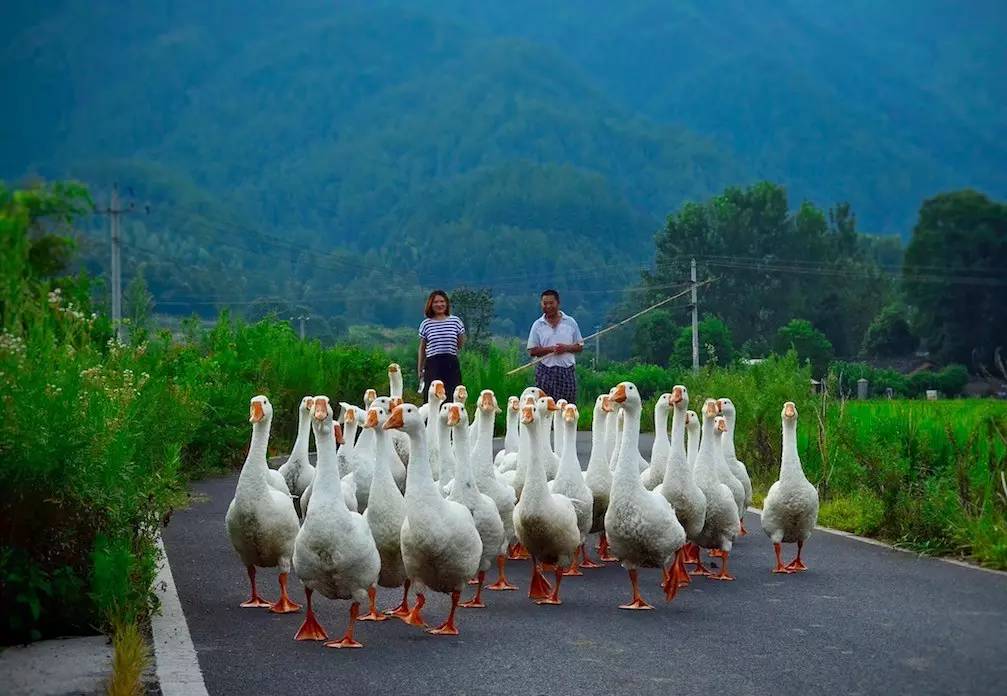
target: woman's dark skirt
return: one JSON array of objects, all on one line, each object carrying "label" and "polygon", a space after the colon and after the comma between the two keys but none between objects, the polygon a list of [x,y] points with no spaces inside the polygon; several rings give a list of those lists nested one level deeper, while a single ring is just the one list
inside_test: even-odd
[{"label": "woman's dark skirt", "polygon": [[441,380],[444,384],[448,400],[453,400],[454,389],[462,383],[460,364],[457,356],[449,354],[437,354],[426,358],[423,377],[424,385],[423,403],[427,401],[429,386],[434,380]]}]

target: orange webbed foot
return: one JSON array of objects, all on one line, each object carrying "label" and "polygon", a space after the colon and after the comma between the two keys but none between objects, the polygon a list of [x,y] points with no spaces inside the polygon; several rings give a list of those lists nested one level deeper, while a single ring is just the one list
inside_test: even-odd
[{"label": "orange webbed foot", "polygon": [[364,646],[359,642],[351,638],[345,637],[339,640],[334,640],[323,643],[324,647],[329,648],[343,649],[350,648],[363,648]]},{"label": "orange webbed foot", "polygon": [[240,607],[245,608],[269,608],[273,606],[273,603],[266,600],[257,594],[252,596],[249,600],[240,604]]}]

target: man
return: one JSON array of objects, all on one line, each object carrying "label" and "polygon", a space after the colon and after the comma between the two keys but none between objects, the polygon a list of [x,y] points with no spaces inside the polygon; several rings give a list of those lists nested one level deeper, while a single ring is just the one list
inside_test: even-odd
[{"label": "man", "polygon": [[527,345],[528,355],[542,360],[536,365],[536,386],[556,400],[563,399],[576,404],[575,354],[582,351],[584,342],[577,321],[560,311],[560,298],[557,290],[547,289],[540,296],[543,315],[532,324]]}]

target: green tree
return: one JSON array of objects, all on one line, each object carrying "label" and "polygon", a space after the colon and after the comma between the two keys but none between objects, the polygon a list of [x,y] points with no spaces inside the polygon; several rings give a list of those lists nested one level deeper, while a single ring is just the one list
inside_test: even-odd
[{"label": "green tree", "polygon": [[997,346],[1007,346],[1007,277],[1004,272],[1007,261],[1007,205],[996,202],[976,191],[964,190],[940,195],[923,202],[910,244],[906,250],[902,279],[905,296],[916,309],[916,329],[933,355],[940,360],[972,365],[976,362],[989,362]]},{"label": "green tree", "polygon": [[[699,360],[701,365],[715,364],[722,365],[729,365],[735,360],[735,351],[730,329],[719,317],[707,314],[698,325]],[[675,342],[671,363],[680,367],[692,367],[692,334],[690,326],[681,329]]]},{"label": "green tree", "polygon": [[886,307],[873,319],[864,336],[861,352],[864,356],[877,357],[888,357],[904,355],[915,349],[919,341],[911,329],[907,316],[906,308],[902,305],[893,304]]},{"label": "green tree", "polygon": [[127,319],[130,338],[133,343],[141,342],[147,335],[150,327],[150,321],[154,306],[154,299],[148,288],[144,273],[144,269],[141,265],[125,290],[124,297],[125,318]]},{"label": "green tree", "polygon": [[644,362],[657,365],[666,365],[673,354],[680,329],[672,313],[662,309],[657,309],[642,316],[637,320],[633,339],[633,356]]},{"label": "green tree", "polygon": [[774,344],[775,351],[780,354],[784,354],[791,349],[795,350],[801,362],[809,361],[814,375],[819,376],[824,375],[834,354],[833,346],[826,336],[812,325],[809,321],[801,319],[794,319],[778,329]]},{"label": "green tree", "polygon": [[492,291],[485,288],[467,288],[463,287],[455,289],[451,294],[452,312],[463,320],[466,330],[466,345],[474,350],[485,351],[489,345],[491,337],[490,324],[494,317],[494,300]]}]

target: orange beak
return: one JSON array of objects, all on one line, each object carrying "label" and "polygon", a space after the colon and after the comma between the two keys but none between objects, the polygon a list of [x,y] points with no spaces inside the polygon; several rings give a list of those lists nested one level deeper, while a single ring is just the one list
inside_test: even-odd
[{"label": "orange beak", "polygon": [[675,386],[671,394],[671,404],[677,404],[683,400],[683,396],[681,387]]},{"label": "orange beak", "polygon": [[622,403],[626,401],[627,397],[627,393],[626,388],[624,383],[620,383],[615,389],[614,393],[611,399],[617,403]]},{"label": "orange beak", "polygon": [[796,409],[795,405],[791,402],[787,402],[784,406],[784,415],[788,418],[794,418],[796,415]]},{"label": "orange beak", "polygon": [[726,432],[726,421],[722,420],[718,420],[717,423],[717,429],[721,432]]},{"label": "orange beak", "polygon": [[[327,400],[323,398],[319,398],[314,401],[314,415],[315,419],[321,421],[326,418],[328,410],[327,406],[328,406]],[[350,420],[350,411],[347,415],[347,420]]]},{"label": "orange beak", "polygon": [[337,423],[335,423],[333,428],[334,438],[337,445],[341,445],[344,444],[343,432],[341,426]]},{"label": "orange beak", "polygon": [[262,407],[262,403],[257,400],[250,404],[250,416],[249,421],[253,423],[259,423],[264,417],[264,411]]},{"label": "orange beak", "polygon": [[484,393],[481,398],[481,409],[488,412],[496,409],[493,395],[489,393]]},{"label": "orange beak", "polygon": [[401,406],[397,406],[389,417],[385,422],[382,427],[385,430],[396,429],[401,428],[404,424],[404,416],[403,418],[404,408]]},{"label": "orange beak", "polygon": [[713,417],[717,415],[719,410],[717,404],[714,400],[709,400],[706,404],[705,412],[708,417]]},{"label": "orange beak", "polygon": [[564,414],[563,414],[565,422],[574,422],[578,420],[578,415],[576,407],[572,405],[568,405],[564,410]]},{"label": "orange beak", "polygon": [[552,397],[546,397],[547,409],[549,412],[553,412],[559,410],[559,408],[556,404]]},{"label": "orange beak", "polygon": [[371,428],[375,428],[378,424],[378,411],[375,409],[371,409],[367,411],[367,416],[365,422],[365,427]]},{"label": "orange beak", "polygon": [[716,402],[717,412],[718,414],[722,413],[723,409],[723,401],[718,399]]},{"label": "orange beak", "polygon": [[614,410],[611,404],[611,397],[608,395],[603,395],[602,408],[604,412],[610,413]]},{"label": "orange beak", "polygon": [[351,422],[355,422],[356,416],[356,411],[353,409],[348,409],[344,417],[344,422],[348,423]]},{"label": "orange beak", "polygon": [[531,423],[534,419],[534,407],[527,405],[522,408],[521,422],[526,425]]},{"label": "orange beak", "polygon": [[399,372],[399,365],[395,363],[391,363],[388,367],[388,372],[389,374],[393,374]]},{"label": "orange beak", "polygon": [[458,424],[461,420],[461,407],[457,405],[453,405],[449,407],[448,411],[447,426],[454,426]]},{"label": "orange beak", "polygon": [[442,399],[442,400],[446,398],[446,391],[443,385],[439,383],[435,387],[435,395],[438,399]]}]

